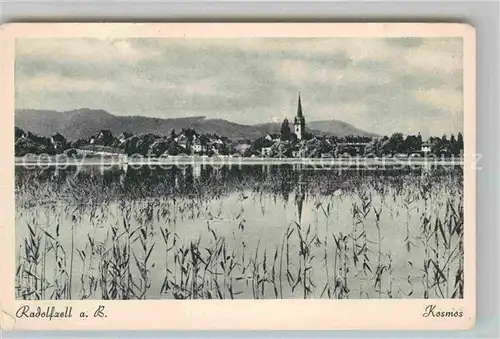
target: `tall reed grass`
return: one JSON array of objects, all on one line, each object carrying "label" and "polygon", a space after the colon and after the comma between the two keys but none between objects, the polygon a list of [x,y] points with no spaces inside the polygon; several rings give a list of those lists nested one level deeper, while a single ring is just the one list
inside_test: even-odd
[{"label": "tall reed grass", "polygon": [[[372,175],[347,174],[338,178],[327,172],[287,171],[280,173],[263,173],[252,169],[248,176],[231,169],[225,177],[216,170],[202,180],[189,174],[166,175],[165,180],[149,181],[138,173],[131,174],[126,185],[115,172],[99,175],[87,174],[76,177],[41,177],[40,173],[22,172],[16,178],[16,243],[16,298],[21,299],[178,299],[383,298],[464,298],[463,186],[461,172],[453,171],[439,174]],[[258,228],[256,210],[265,219],[283,213],[277,224],[271,226],[276,237],[256,236],[253,228]],[[238,208],[226,208],[231,198]],[[206,225],[190,230],[194,223]]]}]

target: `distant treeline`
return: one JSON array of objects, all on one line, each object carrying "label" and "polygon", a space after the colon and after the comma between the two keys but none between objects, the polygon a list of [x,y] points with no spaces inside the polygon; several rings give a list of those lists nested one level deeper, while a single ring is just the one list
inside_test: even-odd
[{"label": "distant treeline", "polygon": [[199,133],[192,129],[182,129],[178,134],[174,129],[165,136],[156,135],[151,133],[138,135],[125,132],[115,136],[108,130],[101,130],[88,139],[69,140],[59,132],[49,137],[38,136],[15,126],[15,156],[22,156],[29,154],[60,154],[75,155],[81,150],[99,152],[134,154],[154,157],[183,154],[188,155],[224,155],[282,157],[337,157],[345,155],[356,156],[374,156],[415,155],[460,156],[463,152],[463,138],[462,134],[438,137],[433,137],[423,140],[421,134],[405,136],[401,133],[395,133],[390,136],[376,137],[359,136],[331,137],[306,134],[303,140],[297,140],[295,134],[291,133],[289,127],[284,124],[280,133],[272,133],[252,141],[248,140],[233,141],[224,136]]}]

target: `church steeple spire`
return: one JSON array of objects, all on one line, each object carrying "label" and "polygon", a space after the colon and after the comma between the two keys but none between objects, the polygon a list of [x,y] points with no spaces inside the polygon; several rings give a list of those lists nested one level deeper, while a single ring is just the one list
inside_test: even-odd
[{"label": "church steeple spire", "polygon": [[303,117],[302,107],[301,102],[300,92],[299,91],[298,97],[298,101],[297,116],[299,117]]},{"label": "church steeple spire", "polygon": [[302,140],[304,136],[305,128],[305,119],[303,115],[301,100],[300,92],[299,91],[298,97],[298,101],[297,114],[294,120],[294,131],[296,135],[298,140]]}]

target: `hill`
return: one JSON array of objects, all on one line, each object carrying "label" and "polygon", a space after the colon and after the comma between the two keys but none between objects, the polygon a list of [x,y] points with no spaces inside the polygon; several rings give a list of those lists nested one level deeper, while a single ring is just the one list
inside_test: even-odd
[{"label": "hill", "polygon": [[[15,110],[15,126],[42,136],[50,136],[58,131],[70,140],[90,137],[101,129],[109,129],[115,135],[125,132],[130,132],[135,134],[150,133],[161,135],[168,135],[172,129],[179,131],[183,128],[191,128],[204,133],[213,133],[226,136],[231,139],[255,139],[268,133],[279,132],[282,123],[271,123],[252,125],[237,124],[223,119],[211,119],[201,116],[182,118],[169,118],[165,119],[139,116],[116,116],[103,110],[98,110],[84,108],[75,110],[63,112],[44,110]],[[364,131],[344,122],[336,120],[320,121],[307,122],[308,129],[316,135],[341,136],[351,135],[370,136],[375,136],[375,134]]]}]

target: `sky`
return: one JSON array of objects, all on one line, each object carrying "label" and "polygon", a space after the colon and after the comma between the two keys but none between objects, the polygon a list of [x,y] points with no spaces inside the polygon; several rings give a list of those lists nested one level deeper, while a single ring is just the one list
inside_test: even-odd
[{"label": "sky", "polygon": [[420,132],[425,136],[456,133],[463,130],[463,55],[461,38],[348,38],[174,39],[170,38],[100,39],[67,38],[63,39],[17,39],[16,46],[15,82],[16,109],[39,109],[64,111],[82,108],[102,109],[119,116],[136,115],[165,118],[200,116],[223,119],[244,124],[254,124],[293,119],[297,109],[297,94],[301,93],[304,115],[307,121],[329,120],[334,119],[344,121],[364,130],[382,135],[389,135],[396,132],[407,134]]}]

